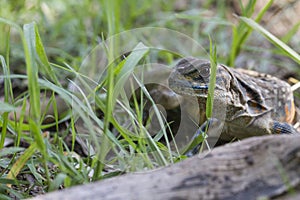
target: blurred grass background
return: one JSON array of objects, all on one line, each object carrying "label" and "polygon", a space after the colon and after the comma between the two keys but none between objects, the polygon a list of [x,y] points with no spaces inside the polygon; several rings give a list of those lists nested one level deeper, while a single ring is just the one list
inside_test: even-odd
[{"label": "blurred grass background", "polygon": [[[79,66],[82,60],[92,48],[104,38],[108,37],[108,20],[105,13],[104,1],[62,1],[56,0],[51,2],[34,0],[18,2],[14,2],[3,0],[0,4],[0,16],[15,22],[20,25],[34,21],[38,24],[39,30],[49,58],[54,62],[67,62],[72,66]],[[124,2],[120,0],[115,2],[114,13],[114,22],[118,22],[115,27],[114,34],[130,29],[147,26],[159,26],[177,30],[191,36],[208,50],[209,46],[208,37],[210,34],[218,46],[219,57],[224,59],[229,56],[231,50],[232,28],[232,24],[238,24],[237,19],[232,14],[242,15],[246,6],[247,0],[216,1],[210,0],[204,1],[182,0],[171,0],[167,1],[155,0],[150,2],[144,0]],[[274,1],[271,7],[264,16],[261,24],[268,30],[292,46],[299,53],[299,15],[297,15],[299,8],[299,1]],[[272,53],[273,49],[266,43],[262,43],[259,34],[254,33],[248,43],[243,47],[243,51],[249,52],[255,52],[252,49],[266,51]],[[15,59],[19,58],[22,62],[22,50],[20,47],[20,41],[17,34],[12,29],[11,42],[11,56]],[[254,1],[253,11],[246,11],[254,18],[268,1],[260,1]],[[1,41],[5,41],[7,29],[6,25],[1,24],[1,31],[0,35]],[[5,50],[5,43],[1,43],[0,51],[3,56]],[[242,3],[245,8],[240,8]],[[250,57],[255,60],[255,56]]]},{"label": "blurred grass background", "polygon": [[[169,164],[184,158],[177,152],[171,152],[167,144],[160,143],[150,137],[146,140],[136,140],[112,118],[112,109],[104,103],[112,101],[113,94],[108,93],[105,100],[96,98],[97,104],[107,117],[102,121],[97,121],[96,114],[89,110],[89,104],[82,105],[79,99],[66,89],[69,82],[66,78],[74,78],[84,59],[94,47],[107,38],[122,31],[144,27],[164,27],[186,34],[203,46],[206,51],[210,52],[210,37],[217,49],[217,58],[219,62],[235,67],[242,67],[272,74],[285,79],[292,77],[299,80],[300,72],[298,56],[293,57],[292,49],[296,52],[300,52],[300,21],[299,17],[300,1],[284,0],[267,1],[259,0],[232,0],[228,1],[202,0],[134,0],[128,1],[116,0],[110,1],[102,0],[71,1],[55,0],[51,1],[36,0],[14,1],[2,0],[0,4],[0,16],[3,20],[0,24],[0,55],[2,55],[1,83],[3,87],[0,91],[5,103],[1,104],[1,121],[2,133],[1,142],[3,147],[6,136],[13,139],[13,145],[1,150],[0,170],[1,176],[0,197],[4,199],[29,197],[46,192],[117,175],[126,172],[139,171]],[[44,116],[40,117],[40,95],[47,90],[54,108],[59,106],[54,97],[59,94],[69,104],[73,98],[82,118],[89,124],[89,116],[110,135],[109,126],[114,125],[123,138],[110,136],[109,140],[101,143],[102,147],[96,147],[96,150],[107,148],[117,150],[112,145],[119,147],[121,154],[111,161],[111,165],[104,166],[96,157],[81,157],[73,153],[77,131],[74,126],[75,116],[69,113],[66,118],[70,121],[62,127],[59,123],[58,114],[54,113],[55,123],[48,127],[42,124]],[[21,117],[18,121],[9,120],[8,113],[18,105],[25,111],[28,98],[34,106],[32,120],[28,122]],[[116,73],[112,66],[105,84],[113,92]],[[255,20],[268,31],[265,36],[259,31],[252,31],[249,27],[256,28]],[[147,52],[140,52],[127,59],[138,63]],[[271,32],[289,46],[285,47],[273,41],[269,37]],[[71,134],[72,148],[66,146],[64,138]],[[124,61],[114,65],[117,69],[130,65]],[[136,120],[142,125],[142,112],[137,115]],[[148,153],[149,147],[156,150],[158,154]],[[4,78],[11,74],[18,75],[17,77]],[[98,157],[106,157],[102,150]],[[6,22],[13,22],[16,26],[10,26]],[[246,21],[252,19],[247,26],[242,20]],[[137,127],[139,134],[145,131]],[[31,36],[35,36],[35,41],[31,41]],[[36,64],[35,59],[42,62]],[[97,135],[91,133],[96,140]],[[38,43],[42,45],[33,48]],[[88,118],[83,114],[88,112]],[[36,25],[30,23],[34,21]]]}]

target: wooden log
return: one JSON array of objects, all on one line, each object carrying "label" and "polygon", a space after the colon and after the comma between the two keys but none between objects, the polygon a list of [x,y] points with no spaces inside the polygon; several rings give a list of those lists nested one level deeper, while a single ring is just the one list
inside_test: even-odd
[{"label": "wooden log", "polygon": [[[35,200],[66,199],[144,199],[222,199],[228,200],[241,199],[245,200],[265,198],[279,198],[300,199],[300,191],[294,188],[300,188],[300,135],[270,135],[272,136],[254,137],[213,149],[211,152],[205,152],[170,166],[151,171],[140,173],[134,173],[121,176],[85,185],[78,186],[36,197]],[[292,192],[295,196],[291,195]]]}]

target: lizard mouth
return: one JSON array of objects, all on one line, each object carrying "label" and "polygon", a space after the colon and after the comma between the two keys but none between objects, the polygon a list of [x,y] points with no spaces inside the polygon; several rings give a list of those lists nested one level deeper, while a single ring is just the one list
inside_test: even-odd
[{"label": "lizard mouth", "polygon": [[172,90],[176,93],[181,95],[185,95],[201,97],[207,98],[208,90],[208,85],[204,83],[197,83],[186,80],[179,80],[169,79],[169,85]]}]

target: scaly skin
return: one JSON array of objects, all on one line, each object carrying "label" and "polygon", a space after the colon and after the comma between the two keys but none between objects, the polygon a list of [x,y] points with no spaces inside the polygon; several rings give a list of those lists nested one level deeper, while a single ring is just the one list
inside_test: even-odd
[{"label": "scaly skin", "polygon": [[[216,84],[214,94],[214,110],[219,111],[214,114],[215,118],[213,122],[219,121],[223,123],[220,139],[228,141],[234,138],[241,139],[252,136],[257,136],[269,134],[286,134],[297,133],[290,123],[292,122],[295,114],[295,110],[292,91],[289,84],[275,77],[269,75],[257,73],[253,71],[229,68],[224,65],[220,64],[217,67]],[[191,57],[181,59],[172,72],[169,78],[169,85],[172,90],[178,94],[186,97],[191,96],[197,97],[199,104],[203,108],[206,101],[210,75],[210,62],[207,60],[203,60]],[[200,116],[205,112],[202,108]]]}]

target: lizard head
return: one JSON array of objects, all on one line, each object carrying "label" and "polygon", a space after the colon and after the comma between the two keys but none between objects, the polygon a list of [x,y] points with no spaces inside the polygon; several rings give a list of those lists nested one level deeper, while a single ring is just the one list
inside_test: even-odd
[{"label": "lizard head", "polygon": [[[193,57],[187,57],[180,60],[170,75],[168,80],[170,88],[175,92],[181,95],[196,96],[201,98],[207,98],[210,76],[211,68],[209,60],[198,59]],[[221,73],[222,69],[218,66],[217,72],[215,91],[215,95],[222,91],[217,91],[220,89],[224,91],[225,86],[224,77],[220,79],[221,75],[217,73]]]}]

